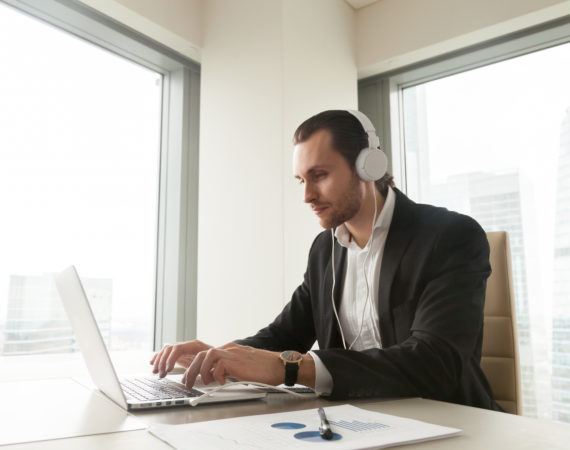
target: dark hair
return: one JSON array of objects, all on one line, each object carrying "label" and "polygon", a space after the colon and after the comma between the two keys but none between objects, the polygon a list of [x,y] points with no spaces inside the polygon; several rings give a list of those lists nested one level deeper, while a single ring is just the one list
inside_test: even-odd
[{"label": "dark hair", "polygon": [[[294,134],[293,141],[294,145],[305,142],[316,132],[323,129],[328,131],[332,138],[333,148],[345,158],[351,167],[355,170],[355,163],[361,149],[368,147],[368,137],[362,125],[359,120],[346,110],[327,110],[311,117],[303,122],[297,129]],[[381,194],[386,197],[389,186],[394,188],[393,176],[387,172],[383,177],[375,182],[376,186]]]}]

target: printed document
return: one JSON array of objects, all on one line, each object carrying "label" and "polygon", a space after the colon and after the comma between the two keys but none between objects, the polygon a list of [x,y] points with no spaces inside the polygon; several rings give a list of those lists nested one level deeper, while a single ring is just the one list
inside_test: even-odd
[{"label": "printed document", "polygon": [[319,433],[320,418],[316,409],[242,417],[179,425],[151,425],[149,432],[178,450],[195,449],[237,449],[241,450],[280,449],[303,449],[316,448],[341,449],[374,449],[453,436],[458,434],[462,430],[435,425],[420,421],[369,411],[350,405],[323,407],[334,434],[332,440],[324,440]]}]

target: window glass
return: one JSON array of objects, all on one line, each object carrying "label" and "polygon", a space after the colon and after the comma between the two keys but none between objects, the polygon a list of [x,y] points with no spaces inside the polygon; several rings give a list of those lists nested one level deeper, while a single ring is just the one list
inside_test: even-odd
[{"label": "window glass", "polygon": [[154,319],[162,81],[161,75],[76,37],[0,4],[0,137],[0,205],[3,216],[0,235],[0,352],[4,356],[76,351],[75,340],[50,275],[74,264],[78,270],[106,341],[111,350],[152,349]]},{"label": "window glass", "polygon": [[510,236],[522,377],[523,415],[570,422],[570,82],[570,44],[565,44],[413,87],[404,89],[404,125],[407,184],[408,195],[416,201],[443,206],[473,216],[487,231],[506,230]]}]

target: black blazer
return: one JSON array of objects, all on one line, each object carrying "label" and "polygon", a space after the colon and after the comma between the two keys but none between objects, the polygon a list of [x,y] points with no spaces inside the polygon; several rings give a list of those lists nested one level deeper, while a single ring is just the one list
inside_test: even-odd
[{"label": "black blazer", "polygon": [[[332,276],[331,271],[331,240],[330,229],[320,233],[311,247],[308,264],[303,283],[295,290],[291,300],[271,324],[253,336],[236,342],[273,351],[294,350],[304,353],[310,350],[316,339],[320,349],[315,352],[332,375],[334,386],[330,398],[337,400],[364,397],[394,397],[417,396],[491,409],[502,410],[493,399],[490,387],[480,367],[486,281],[491,271],[489,263],[489,246],[484,232],[477,222],[469,217],[441,208],[414,203],[395,188],[396,199],[394,212],[385,247],[380,274],[378,306],[382,347],[356,351],[344,349],[331,303]],[[335,241],[336,282],[334,299],[339,309],[346,250]]]}]

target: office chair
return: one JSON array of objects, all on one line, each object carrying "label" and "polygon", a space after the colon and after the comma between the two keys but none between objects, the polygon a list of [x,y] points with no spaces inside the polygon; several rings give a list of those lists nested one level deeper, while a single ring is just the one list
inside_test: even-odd
[{"label": "office chair", "polygon": [[508,413],[522,415],[522,407],[519,356],[516,328],[516,322],[510,248],[508,234],[502,230],[498,232],[488,232],[487,236],[490,247],[490,261],[492,273],[487,280],[482,351],[481,366],[491,386],[495,399]]}]

